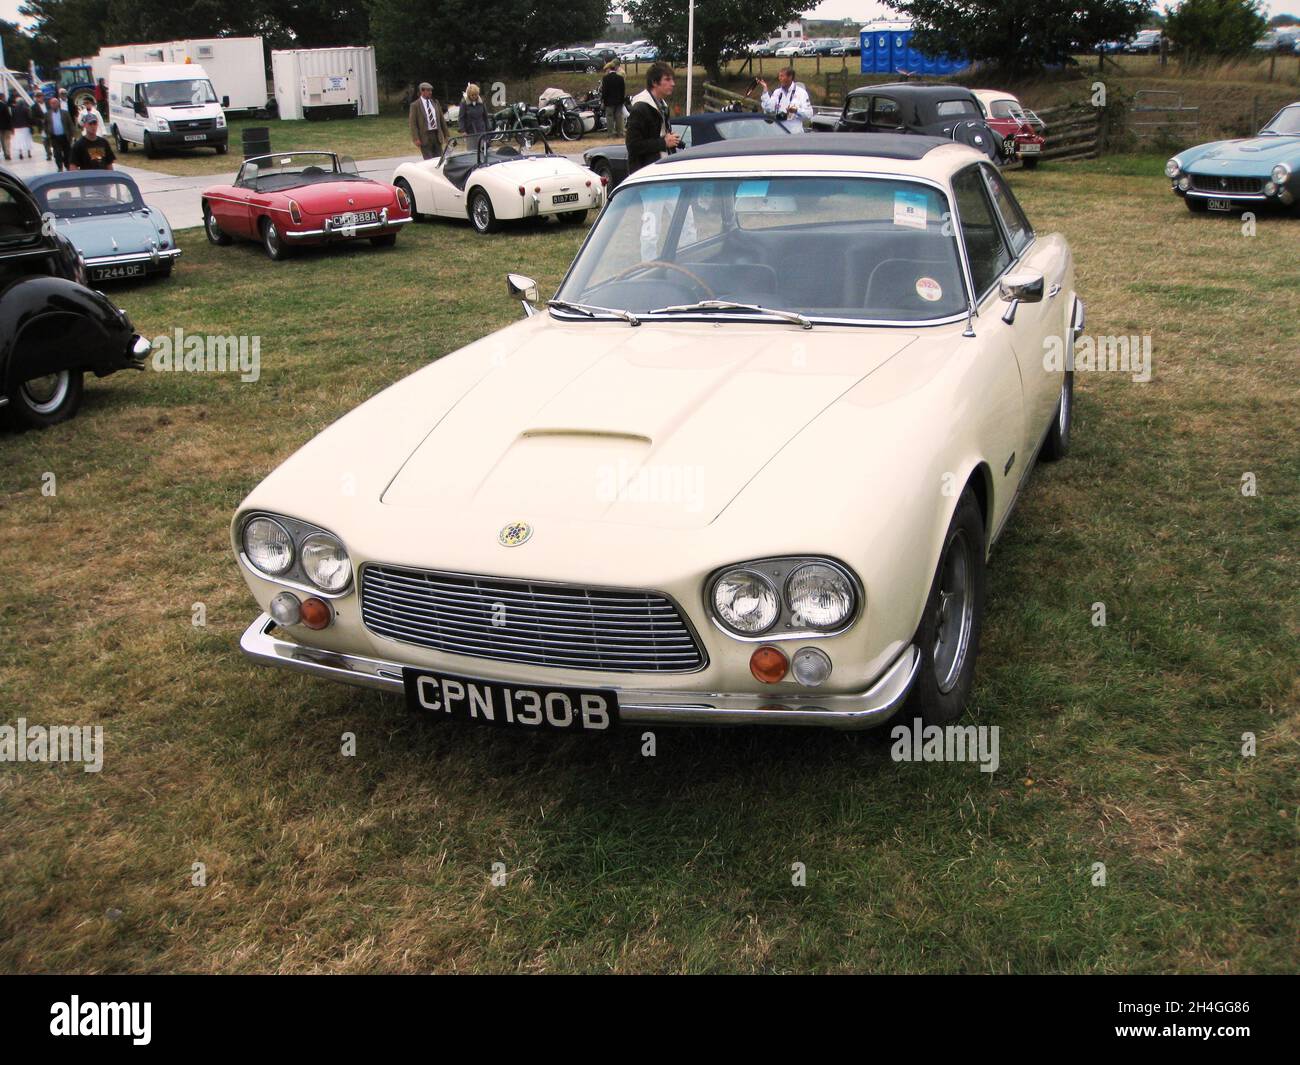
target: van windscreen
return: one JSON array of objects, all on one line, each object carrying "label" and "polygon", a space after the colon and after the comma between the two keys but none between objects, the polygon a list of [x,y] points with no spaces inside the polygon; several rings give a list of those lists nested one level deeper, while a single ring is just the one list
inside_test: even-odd
[{"label": "van windscreen", "polygon": [[139,100],[148,106],[199,106],[216,102],[216,96],[209,79],[203,78],[153,82],[142,84],[139,90]]}]

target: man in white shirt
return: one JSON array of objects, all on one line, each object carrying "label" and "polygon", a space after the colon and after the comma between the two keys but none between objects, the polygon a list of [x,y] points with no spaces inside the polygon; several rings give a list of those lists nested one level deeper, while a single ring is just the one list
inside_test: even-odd
[{"label": "man in white shirt", "polygon": [[778,72],[779,87],[774,91],[770,91],[766,81],[758,78],[758,83],[764,90],[759,104],[764,112],[782,118],[793,131],[796,127],[801,130],[803,121],[812,117],[814,111],[806,88],[795,80],[795,70],[791,67],[785,67]]},{"label": "man in white shirt", "polygon": [[409,130],[413,144],[420,150],[424,159],[429,159],[441,154],[444,128],[441,108],[437,100],[433,98],[431,85],[425,82],[420,84],[420,94],[412,103],[409,110]]}]

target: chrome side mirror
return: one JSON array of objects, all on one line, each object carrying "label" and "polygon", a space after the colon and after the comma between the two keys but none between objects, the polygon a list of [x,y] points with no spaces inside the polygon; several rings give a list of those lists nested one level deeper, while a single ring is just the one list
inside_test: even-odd
[{"label": "chrome side mirror", "polygon": [[1001,319],[1008,324],[1014,324],[1017,308],[1020,302],[1030,303],[1041,302],[1044,294],[1044,276],[1035,270],[1005,275],[999,283],[1000,298],[1009,304]]},{"label": "chrome side mirror", "polygon": [[1044,278],[1042,274],[1034,271],[1025,271],[1007,275],[1000,281],[1000,296],[1003,301],[1041,302],[1044,292]]},{"label": "chrome side mirror", "polygon": [[510,296],[522,302],[525,315],[530,317],[537,313],[535,305],[539,299],[539,292],[537,282],[533,279],[524,275],[515,273],[507,273],[507,289]]}]

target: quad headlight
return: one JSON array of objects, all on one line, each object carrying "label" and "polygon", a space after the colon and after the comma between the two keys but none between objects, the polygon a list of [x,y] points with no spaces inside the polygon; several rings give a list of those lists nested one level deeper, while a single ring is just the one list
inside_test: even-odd
[{"label": "quad headlight", "polygon": [[834,560],[806,557],[758,559],[719,571],[706,586],[706,604],[713,619],[726,631],[741,638],[775,638],[829,634],[841,631],[854,621],[860,606],[861,595],[859,582],[847,568]]},{"label": "quad headlight", "polygon": [[1291,174],[1291,169],[1288,164],[1282,163],[1278,163],[1272,170],[1270,175],[1273,182],[1278,186],[1285,185],[1290,178]]},{"label": "quad headlight", "polygon": [[1164,171],[1167,178],[1176,178],[1181,171],[1181,163],[1178,157],[1172,157],[1166,162]]},{"label": "quad headlight", "polygon": [[340,539],[327,531],[299,520],[278,515],[257,514],[244,521],[240,535],[243,559],[259,574],[288,585],[319,590],[328,594],[340,594],[348,588],[352,579],[352,564],[346,549]]},{"label": "quad headlight", "polygon": [[780,614],[780,602],[775,588],[770,581],[757,572],[745,569],[736,569],[723,573],[713,584],[712,601],[716,615],[723,624],[739,634],[748,636],[761,634],[771,628]]},{"label": "quad headlight", "polygon": [[330,534],[321,532],[311,534],[303,540],[301,550],[301,562],[304,573],[311,582],[324,591],[336,593],[347,587],[351,577],[350,560],[341,542]]},{"label": "quad headlight", "polygon": [[293,541],[287,530],[278,521],[265,517],[256,517],[244,526],[243,539],[244,553],[254,567],[269,576],[280,576],[289,570],[295,560],[295,551]]}]

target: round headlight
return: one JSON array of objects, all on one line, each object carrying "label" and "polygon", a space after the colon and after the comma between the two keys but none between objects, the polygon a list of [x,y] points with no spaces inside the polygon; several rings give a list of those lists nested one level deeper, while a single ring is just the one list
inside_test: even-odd
[{"label": "round headlight", "polygon": [[1289,180],[1291,173],[1290,167],[1284,163],[1280,163],[1273,168],[1271,172],[1271,178],[1274,183],[1279,186],[1283,185]]},{"label": "round headlight", "polygon": [[348,586],[351,578],[350,560],[341,542],[335,537],[326,533],[314,533],[304,538],[301,549],[301,561],[303,572],[313,584],[327,592],[339,592]]},{"label": "round headlight", "polygon": [[777,621],[780,611],[776,589],[761,575],[750,570],[736,569],[723,574],[714,584],[712,596],[715,613],[724,625],[742,635],[757,635],[769,629]]},{"label": "round headlight", "polygon": [[821,563],[812,563],[800,567],[790,574],[786,586],[786,599],[796,619],[796,626],[822,631],[832,629],[840,625],[852,615],[855,605],[855,595],[851,582],[840,570]]},{"label": "round headlight", "polygon": [[1176,156],[1169,159],[1165,165],[1165,173],[1167,177],[1174,178],[1180,173],[1181,167],[1180,161]]},{"label": "round headlight", "polygon": [[279,576],[290,568],[294,559],[294,548],[292,539],[287,531],[280,523],[265,517],[257,517],[246,523],[243,533],[243,542],[245,554],[254,567],[269,576]]},{"label": "round headlight", "polygon": [[1190,178],[1188,175],[1184,175],[1178,179],[1178,186],[1181,190],[1186,191],[1190,188]]}]

